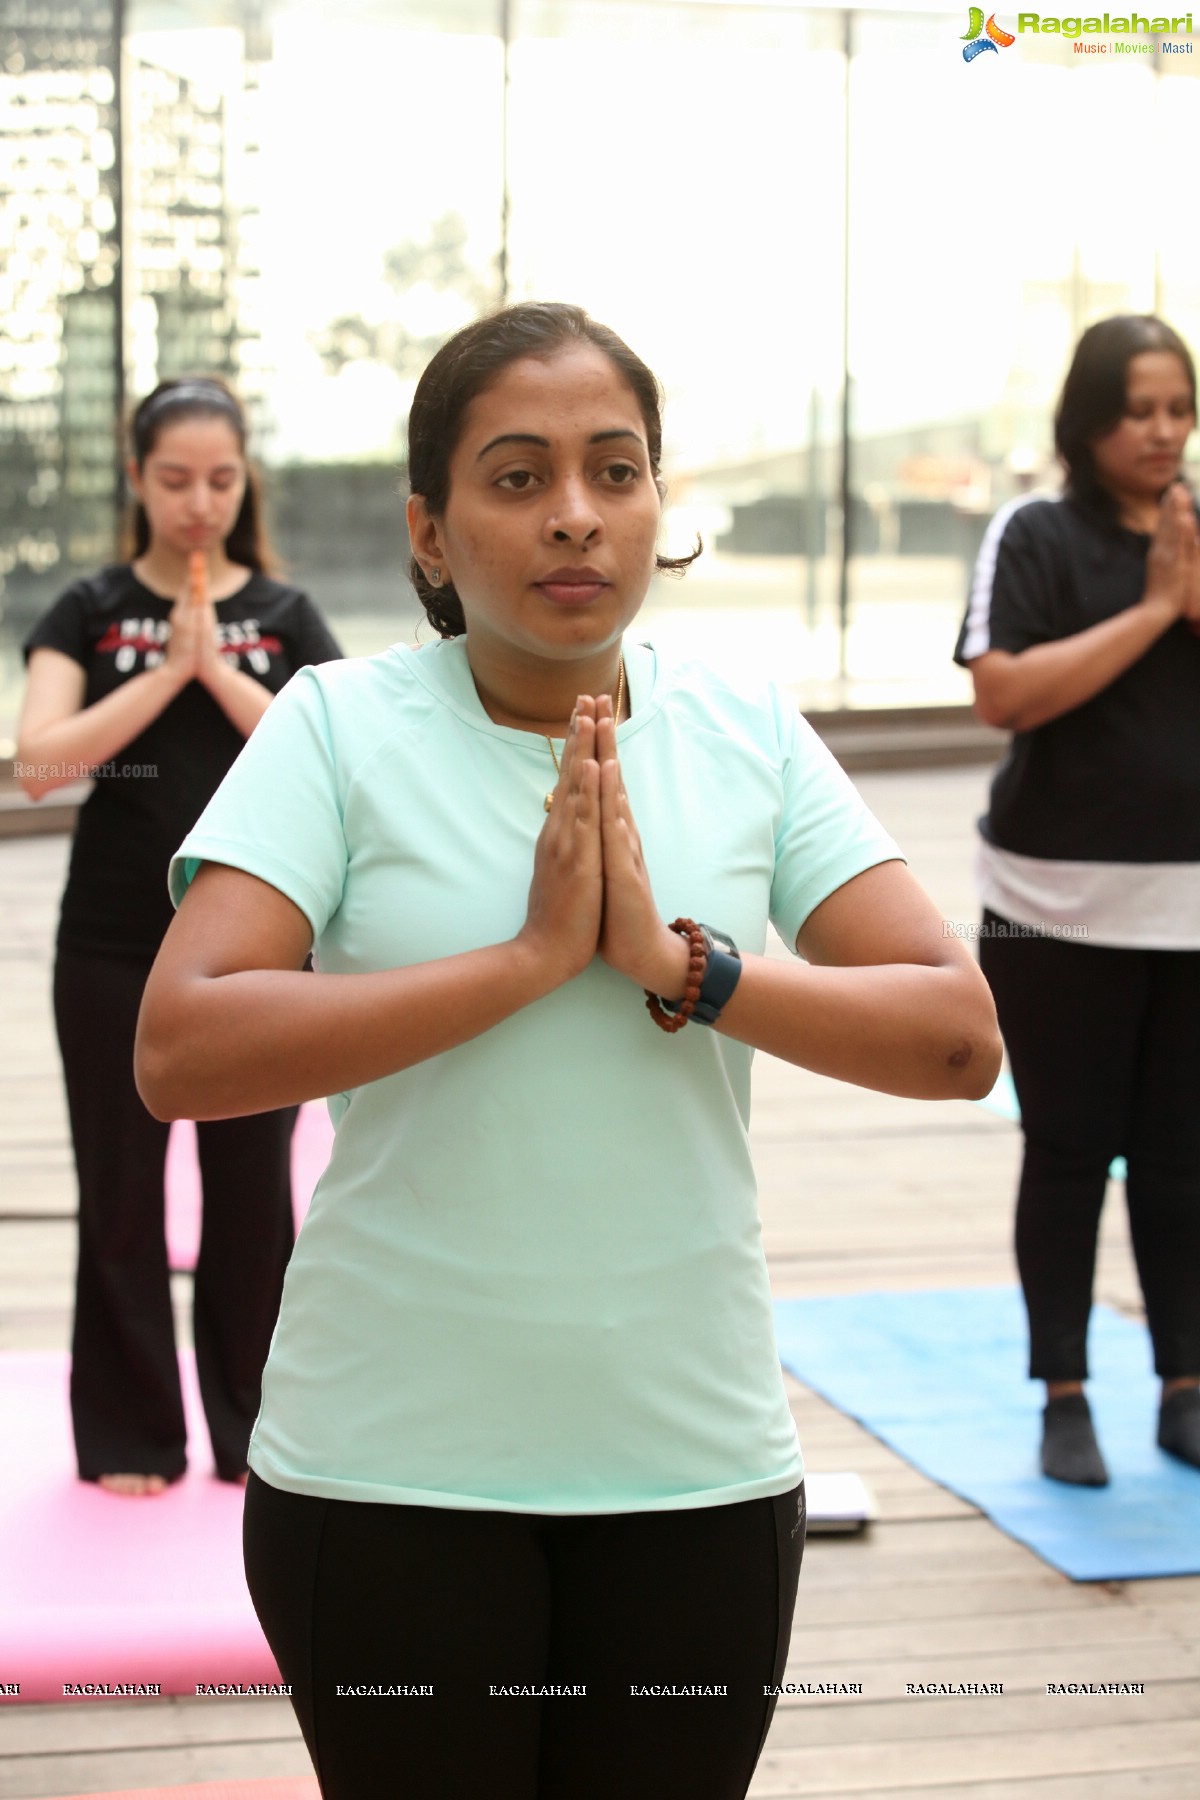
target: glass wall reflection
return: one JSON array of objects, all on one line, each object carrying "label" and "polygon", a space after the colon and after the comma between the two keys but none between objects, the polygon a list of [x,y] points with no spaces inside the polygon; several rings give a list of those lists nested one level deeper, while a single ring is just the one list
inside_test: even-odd
[{"label": "glass wall reflection", "polygon": [[616,327],[656,370],[667,391],[665,466],[669,484],[667,546],[678,553],[702,536],[707,549],[682,582],[657,581],[645,616],[660,643],[681,642],[724,663],[765,661],[813,691],[814,657],[832,662],[828,631],[836,587],[836,524],[830,529],[841,367],[844,78],[840,20],[828,11],[534,0],[519,7],[521,33],[512,50],[510,104],[512,296],[583,297],[590,310]]},{"label": "glass wall reflection", "polygon": [[403,425],[416,374],[445,334],[505,296],[576,299],[624,334],[660,374],[667,391],[668,545],[703,535],[707,552],[682,583],[658,582],[647,612],[657,636],[723,659],[768,662],[808,706],[937,704],[967,697],[948,656],[970,564],[989,513],[1026,486],[1054,483],[1049,414],[1073,338],[1092,317],[1153,307],[1200,342],[1200,249],[1170,202],[1171,171],[1185,170],[1200,120],[1200,91],[1188,57],[1086,58],[1046,36],[963,65],[959,15],[669,0],[347,0],[337,10],[306,0],[7,0],[0,50],[0,733],[10,733],[20,681],[15,643],[66,582],[117,553],[118,411],[164,376],[204,367],[228,374],[250,405],[279,548],[354,650],[370,651],[415,629],[401,501]]}]

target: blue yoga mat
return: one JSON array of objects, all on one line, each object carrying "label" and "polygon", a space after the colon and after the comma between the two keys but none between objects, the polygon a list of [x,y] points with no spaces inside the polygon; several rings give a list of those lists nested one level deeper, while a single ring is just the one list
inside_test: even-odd
[{"label": "blue yoga mat", "polygon": [[984,1511],[998,1526],[1075,1581],[1200,1574],[1200,1474],[1163,1453],[1154,1442],[1159,1394],[1145,1329],[1100,1305],[1093,1310],[1089,1338],[1089,1401],[1112,1480],[1107,1489],[1075,1488],[1045,1479],[1038,1468],[1043,1385],[1025,1379],[1027,1336],[1023,1304],[1017,1288],[872,1293],[776,1302],[776,1327],[781,1361],[797,1378],[856,1419],[924,1473]]}]

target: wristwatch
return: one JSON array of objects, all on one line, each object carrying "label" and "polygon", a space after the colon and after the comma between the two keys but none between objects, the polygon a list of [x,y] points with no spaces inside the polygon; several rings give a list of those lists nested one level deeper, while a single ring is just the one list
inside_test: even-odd
[{"label": "wristwatch", "polygon": [[710,1026],[716,1023],[723,1008],[733,993],[740,977],[742,966],[739,952],[733,940],[726,934],[700,922],[709,955],[698,999],[692,1014],[693,1019]]},{"label": "wristwatch", "polygon": [[[692,1020],[711,1026],[715,1024],[737,985],[742,967],[740,955],[734,941],[726,934],[700,921],[699,925],[707,952],[707,961],[698,999],[691,1014]],[[660,1001],[663,1011],[673,1016],[679,1009],[679,1002]]]}]

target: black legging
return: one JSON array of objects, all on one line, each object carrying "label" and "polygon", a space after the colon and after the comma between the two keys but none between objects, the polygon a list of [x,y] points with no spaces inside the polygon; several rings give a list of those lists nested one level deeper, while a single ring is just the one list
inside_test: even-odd
[{"label": "black legging", "polygon": [[1099,1222],[1110,1162],[1124,1155],[1130,1228],[1158,1373],[1163,1378],[1200,1374],[1200,952],[1112,948],[1078,940],[996,935],[1005,922],[986,912],[979,960],[993,991],[1020,1105],[1025,1142],[1016,1224],[1017,1259],[1030,1320],[1030,1374],[1044,1380],[1083,1380],[1087,1374],[1086,1342]]},{"label": "black legging", "polygon": [[[346,1502],[281,1492],[250,1475],[244,1529],[247,1579],[259,1617],[286,1682],[327,1800],[743,1800],[766,1735],[786,1660],[804,1539],[803,1486],[777,1498],[693,1510],[566,1517]],[[586,1693],[498,1693],[523,1688],[586,1688]],[[708,1694],[633,1692],[655,1688],[709,1688]]]},{"label": "black legging", "polygon": [[[132,1070],[134,1032],[150,959],[95,956],[60,948],[55,968],[54,1001],[79,1185],[79,1242],[71,1376],[71,1401],[79,1474],[87,1481],[112,1473],[156,1474],[174,1480],[186,1467],[186,1431],[177,1364],[164,1224],[164,1174],[169,1126],[152,1118],[137,1094]],[[294,1236],[291,1205],[290,1144],[297,1109],[197,1125],[197,1149],[203,1188],[202,1238],[194,1278],[193,1328],[198,1378],[218,1474],[232,1480],[245,1471],[249,1436],[259,1404],[262,1375]]]}]

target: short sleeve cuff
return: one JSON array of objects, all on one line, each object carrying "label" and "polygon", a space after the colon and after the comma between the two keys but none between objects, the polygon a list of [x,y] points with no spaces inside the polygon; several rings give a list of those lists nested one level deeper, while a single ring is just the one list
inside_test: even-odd
[{"label": "short sleeve cuff", "polygon": [[315,941],[328,923],[328,909],[318,892],[301,873],[287,865],[246,845],[194,832],[185,841],[170,863],[168,874],[168,888],[173,905],[177,908],[202,864],[210,862],[234,868],[254,876],[277,890],[293,903],[307,918]]},{"label": "short sleeve cuff", "polygon": [[846,883],[869,869],[894,860],[902,862],[906,860],[893,840],[882,834],[872,845],[859,845],[851,856],[843,854],[826,862],[819,869],[807,873],[773,909],[772,922],[789,950],[795,953],[797,938],[807,920],[820,904]]}]

